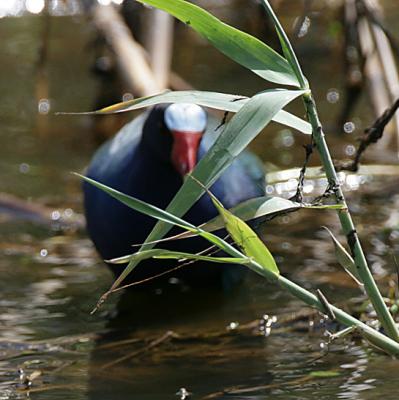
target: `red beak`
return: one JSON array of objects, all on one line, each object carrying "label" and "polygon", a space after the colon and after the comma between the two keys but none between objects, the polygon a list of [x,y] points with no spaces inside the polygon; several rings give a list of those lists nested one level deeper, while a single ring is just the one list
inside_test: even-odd
[{"label": "red beak", "polygon": [[193,170],[197,162],[197,153],[200,141],[202,137],[202,132],[192,132],[176,131],[172,131],[174,141],[172,149],[172,154],[171,156],[172,162],[177,171],[184,177],[185,175]]}]

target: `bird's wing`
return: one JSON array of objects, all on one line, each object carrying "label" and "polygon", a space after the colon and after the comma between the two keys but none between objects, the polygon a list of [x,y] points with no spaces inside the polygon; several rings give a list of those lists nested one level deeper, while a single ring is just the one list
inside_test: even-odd
[{"label": "bird's wing", "polygon": [[143,126],[147,116],[147,112],[140,115],[124,126],[114,137],[103,144],[94,156],[88,169],[88,175],[94,178],[102,177],[102,182],[108,181],[107,177],[115,176],[122,170],[124,169],[127,164],[131,162],[133,155],[136,150],[141,138]]}]

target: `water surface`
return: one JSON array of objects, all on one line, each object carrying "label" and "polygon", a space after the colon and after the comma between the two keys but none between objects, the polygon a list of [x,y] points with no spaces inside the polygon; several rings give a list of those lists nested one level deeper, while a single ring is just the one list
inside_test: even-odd
[{"label": "water surface", "polygon": [[[46,61],[43,69],[38,67],[38,56],[46,20],[43,16],[26,15],[0,19],[1,94],[0,179],[2,192],[44,207],[47,217],[28,221],[19,214],[1,213],[0,228],[0,399],[26,398],[28,391],[33,399],[185,399],[190,392],[194,398],[285,399],[396,399],[396,362],[365,346],[356,338],[332,343],[327,353],[325,329],[334,329],[291,297],[251,274],[243,286],[228,294],[188,290],[172,284],[169,290],[146,295],[137,291],[122,297],[115,295],[92,317],[89,313],[99,297],[112,283],[111,274],[97,257],[82,227],[80,181],[69,172],[83,170],[105,132],[111,134],[121,122],[112,118],[107,121],[85,117],[54,116],[51,112],[61,110],[90,110],[113,96],[92,72],[94,30],[82,15],[51,17]],[[338,223],[333,212],[304,211],[275,220],[264,227],[263,235],[285,275],[309,288],[321,288],[330,301],[345,305],[347,299],[362,295],[336,265],[331,244],[321,226],[326,225],[339,233]],[[335,156],[344,156],[356,142],[355,138],[373,119],[365,98],[354,111],[355,132],[350,135],[332,135],[343,131],[336,123],[343,97],[342,63],[335,7],[331,8],[317,4],[308,35],[295,41],[299,55],[314,88]],[[392,256],[399,248],[398,214],[399,200],[396,177],[362,177],[361,184],[354,178],[348,179],[347,189],[351,206],[372,267],[386,291],[392,268]],[[178,26],[173,68],[198,88],[250,95],[264,87],[261,80],[231,63],[183,27]],[[251,147],[266,162],[281,168],[298,167],[302,164],[305,138],[274,123]],[[246,2],[234,1],[234,8],[227,8],[228,1],[213,9],[222,17],[261,35],[266,35],[254,6],[248,7]],[[281,9],[283,22],[290,27],[299,11],[297,2],[283,2]],[[387,25],[397,34],[397,10],[386,0]],[[38,99],[49,99],[49,103],[41,102],[42,112],[50,105],[50,114],[38,114]],[[288,197],[287,187],[272,186],[273,192]],[[327,101],[332,90],[340,95],[340,102]],[[26,384],[29,375],[33,378],[31,388]],[[300,102],[292,109],[302,112]]]}]

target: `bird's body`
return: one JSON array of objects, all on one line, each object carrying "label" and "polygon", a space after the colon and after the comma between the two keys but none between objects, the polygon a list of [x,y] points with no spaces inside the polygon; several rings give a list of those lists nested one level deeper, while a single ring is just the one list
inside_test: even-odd
[{"label": "bird's body", "polygon": [[[106,143],[97,151],[87,171],[87,176],[124,193],[165,209],[182,184],[183,178],[171,161],[173,139],[164,122],[165,107],[158,106],[136,118],[125,126],[114,138]],[[86,218],[88,231],[100,255],[106,260],[133,253],[133,244],[143,243],[157,221],[131,209],[85,182],[84,189]],[[225,207],[229,208],[250,198],[264,195],[264,172],[258,159],[248,151],[239,156],[212,187],[211,191],[221,200]],[[237,266],[222,267],[218,265],[206,265],[202,263],[185,268],[179,275],[191,285],[216,284],[223,283],[225,272],[241,271],[243,267]],[[218,213],[208,196],[204,195],[183,218],[197,225],[211,219]],[[206,248],[206,242],[196,238],[170,242],[161,246],[183,251],[196,252]],[[136,279],[141,279],[163,271],[168,263],[150,260],[138,266],[134,273]],[[217,137],[216,121],[211,121],[199,144],[197,153],[198,159],[202,158]],[[114,271],[122,271],[123,267],[117,266]]]}]

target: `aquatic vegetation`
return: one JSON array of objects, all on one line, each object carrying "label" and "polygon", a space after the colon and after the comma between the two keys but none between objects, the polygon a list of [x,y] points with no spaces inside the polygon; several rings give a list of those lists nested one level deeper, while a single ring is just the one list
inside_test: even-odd
[{"label": "aquatic vegetation", "polygon": [[[277,84],[294,87],[294,89],[279,88],[261,91],[249,98],[210,92],[171,92],[117,104],[98,111],[98,113],[121,112],[163,102],[169,96],[169,101],[196,103],[236,113],[226,124],[213,146],[192,172],[192,179],[187,179],[165,211],[159,209],[103,185],[88,178],[84,179],[136,210],[151,216],[159,220],[145,242],[135,254],[120,258],[113,262],[128,262],[128,266],[100,301],[104,301],[109,294],[116,290],[142,259],[150,257],[159,258],[174,258],[180,260],[207,258],[211,262],[236,262],[244,265],[321,312],[349,328],[343,334],[348,334],[355,330],[374,345],[392,355],[399,356],[399,336],[396,324],[375,282],[368,266],[327,145],[311,89],[286,34],[267,0],[261,0],[276,29],[284,56],[278,54],[263,42],[222,22],[201,8],[182,0],[137,0],[142,3],[159,8],[168,12],[195,30],[227,56],[267,81]],[[215,198],[215,205],[221,215],[220,219],[236,245],[229,243],[201,227],[196,227],[181,219],[186,212],[272,119],[296,128],[304,134],[311,134],[311,141],[307,148],[307,159],[315,148],[319,153],[328,183],[326,193],[335,198],[335,204],[323,206],[336,210],[350,249],[350,255],[333,236],[338,261],[351,273],[364,288],[376,312],[384,333],[367,325],[331,304],[320,291],[314,294],[281,275],[277,265],[268,249],[244,221],[255,218],[258,207],[253,207],[243,218],[224,209]],[[151,250],[166,235],[174,224],[193,234],[199,235],[228,254],[221,258],[204,255],[181,254],[159,249]],[[282,111],[288,103],[302,97],[308,122]],[[300,184],[295,201],[279,211],[303,207]],[[306,161],[298,182],[303,181]]]}]

